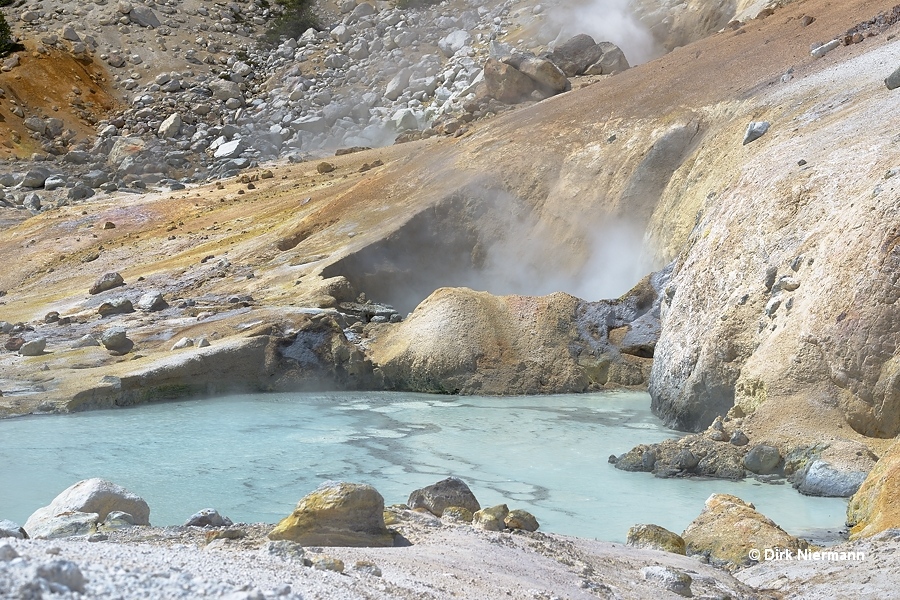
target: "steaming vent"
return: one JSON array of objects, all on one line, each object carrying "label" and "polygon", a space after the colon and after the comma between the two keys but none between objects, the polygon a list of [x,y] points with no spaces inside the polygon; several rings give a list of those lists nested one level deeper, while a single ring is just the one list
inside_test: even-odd
[{"label": "steaming vent", "polygon": [[393,234],[327,267],[321,275],[326,278],[343,276],[370,298],[392,305],[401,313],[410,312],[436,289],[443,287],[467,287],[496,294],[543,295],[560,290],[588,300],[617,297],[629,290],[650,268],[643,260],[641,231],[620,222],[607,221],[587,227],[580,223],[548,223],[539,219],[530,205],[504,191],[472,183],[415,215]]}]

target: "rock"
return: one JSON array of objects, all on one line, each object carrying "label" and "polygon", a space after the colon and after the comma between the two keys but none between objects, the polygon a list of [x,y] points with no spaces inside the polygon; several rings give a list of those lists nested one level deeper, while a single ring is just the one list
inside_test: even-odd
[{"label": "rock", "polygon": [[231,519],[221,516],[215,509],[207,508],[199,511],[191,516],[184,524],[185,527],[229,527],[233,525]]},{"label": "rock", "polygon": [[655,565],[644,567],[640,570],[645,580],[658,585],[669,591],[685,597],[693,597],[691,590],[692,578],[687,574],[672,568]]},{"label": "rock", "polygon": [[326,174],[334,171],[335,167],[332,163],[324,162],[320,162],[316,168],[317,172],[321,174]]},{"label": "rock", "polygon": [[110,180],[110,175],[106,170],[95,169],[81,176],[82,183],[92,188],[98,188],[102,185]]},{"label": "rock", "polygon": [[546,59],[530,56],[525,56],[520,59],[510,63],[521,72],[535,81],[540,89],[544,90],[548,95],[553,94],[557,94],[566,91],[571,87],[568,79],[561,69],[551,61]]},{"label": "rock", "polygon": [[407,70],[400,70],[388,83],[385,92],[385,97],[393,101],[397,100],[407,88],[409,84],[411,73]]},{"label": "rock", "polygon": [[691,470],[697,467],[701,460],[689,449],[686,448],[679,451],[672,462],[674,468],[682,470]]},{"label": "rock", "polygon": [[7,543],[2,543],[4,544],[0,544],[0,562],[8,562],[20,556],[12,546]]},{"label": "rock", "polygon": [[140,26],[155,29],[159,28],[161,24],[158,18],[152,10],[148,7],[140,5],[136,5],[127,13],[130,21]]},{"label": "rock", "polygon": [[47,191],[52,191],[60,188],[65,186],[67,179],[64,175],[51,175],[47,177],[44,183],[44,189]]},{"label": "rock", "polygon": [[603,55],[603,48],[595,42],[593,38],[586,34],[579,34],[559,45],[547,56],[555,64],[569,77],[580,75],[591,65],[600,60]]},{"label": "rock", "polygon": [[488,96],[506,104],[514,104],[527,99],[537,88],[537,82],[511,66],[488,57],[484,67],[484,78]]},{"label": "rock", "polygon": [[768,131],[770,124],[765,121],[754,121],[749,124],[743,140],[743,145],[746,145],[760,138]]},{"label": "rock", "polygon": [[816,47],[811,50],[811,55],[816,58],[823,58],[826,54],[840,46],[840,40],[836,39],[820,45]]},{"label": "rock", "polygon": [[166,118],[160,125],[157,132],[159,137],[164,138],[174,138],[180,133],[182,126],[182,121],[181,117],[178,113],[174,113]]},{"label": "rock", "polygon": [[749,442],[748,437],[740,430],[735,430],[731,436],[729,442],[736,446],[746,446]]},{"label": "rock", "polygon": [[611,75],[619,73],[630,68],[630,64],[621,49],[617,46],[609,42],[602,42],[597,45],[602,49],[603,53],[600,59],[585,69],[584,74],[589,75]]},{"label": "rock", "polygon": [[0,520],[0,538],[4,538],[9,537],[19,539],[25,539],[27,536],[24,529],[14,522],[9,520]]},{"label": "rock", "polygon": [[127,512],[119,511],[111,511],[102,522],[101,527],[106,530],[110,530],[121,529],[136,526],[135,521],[133,516]]},{"label": "rock", "polygon": [[113,327],[106,330],[102,333],[99,342],[109,351],[123,354],[130,350],[134,343],[127,338],[126,329],[119,327]]},{"label": "rock", "polygon": [[788,534],[772,521],[756,511],[752,505],[734,496],[723,494],[713,494],[706,502],[703,511],[687,528],[682,534],[688,555],[702,555],[708,557],[712,563],[731,567],[751,565],[750,550],[757,550],[778,548],[794,552],[799,549],[807,549],[808,545],[806,541]]},{"label": "rock", "polygon": [[885,79],[885,84],[888,90],[892,90],[900,88],[900,68],[898,68],[890,75]]},{"label": "rock", "polygon": [[382,571],[376,564],[366,560],[359,560],[352,567],[352,571],[366,575],[377,577],[382,577]]},{"label": "rock", "polygon": [[42,205],[40,196],[36,193],[32,193],[26,195],[22,205],[28,210],[34,214],[37,214],[40,210]]},{"label": "rock", "polygon": [[71,348],[79,348],[100,346],[100,343],[91,334],[86,334],[71,344]]},{"label": "rock", "polygon": [[521,509],[512,509],[503,520],[506,528],[513,530],[522,530],[530,532],[538,531],[539,524],[536,518],[530,513]]},{"label": "rock", "polygon": [[[46,130],[46,124],[43,119],[36,117],[29,117],[23,121],[23,125],[28,129],[37,133],[40,135],[44,135]],[[40,187],[40,185],[28,185],[25,187]]]},{"label": "rock", "polygon": [[97,529],[97,524],[100,519],[98,514],[92,512],[66,511],[52,516],[35,518],[36,513],[29,518],[25,525],[26,530],[31,538],[40,539],[53,539],[76,536],[85,536],[95,533]]},{"label": "rock", "polygon": [[781,462],[782,457],[778,449],[772,446],[764,445],[756,445],[751,448],[743,460],[743,464],[746,469],[754,473],[763,475],[775,472]]},{"label": "rock", "polygon": [[[142,155],[146,149],[146,143],[143,139],[134,137],[119,137],[114,143],[108,154],[107,163],[113,167],[119,167],[126,158]],[[71,151],[67,156],[67,157],[72,155]]]},{"label": "rock", "polygon": [[342,560],[326,555],[321,555],[311,558],[312,568],[319,570],[325,570],[339,573],[343,573],[345,566]]},{"label": "rock", "polygon": [[247,148],[246,142],[241,138],[221,144],[214,152],[214,158],[219,159],[232,159],[240,157],[241,155]]},{"label": "rock", "polygon": [[94,478],[80,481],[60,493],[49,505],[34,512],[25,523],[24,527],[31,537],[36,537],[34,531],[41,531],[44,524],[60,515],[74,512],[95,514],[94,522],[103,521],[111,511],[119,511],[131,514],[137,525],[149,525],[150,508],[143,499],[122,487],[102,479]]},{"label": "rock", "polygon": [[133,305],[129,299],[120,297],[111,300],[111,301],[102,303],[98,308],[98,312],[101,317],[105,317],[118,314],[125,314],[134,312]]},{"label": "rock", "polygon": [[502,531],[505,527],[505,520],[509,513],[509,510],[506,504],[501,504],[479,510],[473,516],[472,525],[478,528],[489,531]]},{"label": "rock", "polygon": [[305,551],[302,545],[297,543],[285,540],[280,540],[276,541],[268,541],[261,549],[261,554],[266,555],[275,556],[284,560],[296,561],[303,563],[305,555]]},{"label": "rock", "polygon": [[23,356],[39,356],[43,354],[47,344],[46,338],[41,337],[25,342],[19,349],[19,354]]},{"label": "rock", "polygon": [[93,284],[89,290],[89,294],[94,295],[107,291],[116,287],[124,285],[124,280],[120,274],[115,272],[113,273],[107,273],[103,275]]},{"label": "rock", "polygon": [[40,564],[35,567],[35,576],[43,579],[48,582],[62,586],[73,592],[84,593],[86,581],[77,564],[71,561],[65,560],[56,560],[46,563]]},{"label": "rock", "polygon": [[804,495],[831,497],[850,497],[856,493],[867,476],[867,472],[835,468],[829,461],[818,459],[809,463],[803,471],[794,480],[795,487]]},{"label": "rock", "polygon": [[219,79],[215,79],[208,84],[214,98],[224,102],[230,99],[242,99],[243,97],[239,84],[228,80]]},{"label": "rock", "polygon": [[850,539],[868,538],[890,529],[900,529],[900,503],[896,502],[900,495],[900,442],[894,442],[878,461],[854,495],[850,499],[847,510],[847,524],[850,528]]},{"label": "rock", "polygon": [[471,43],[472,39],[470,34],[464,30],[458,29],[449,33],[438,41],[438,46],[442,53],[448,58],[454,56],[460,50]]},{"label": "rock", "polygon": [[460,478],[450,477],[436,483],[414,491],[409,496],[407,504],[411,509],[422,508],[441,518],[445,509],[451,506],[465,508],[473,513],[480,510],[481,506],[470,489]]},{"label": "rock", "polygon": [[16,352],[20,350],[21,348],[26,342],[24,338],[17,336],[12,336],[5,342],[4,347],[7,350]]},{"label": "rock", "polygon": [[28,170],[25,174],[20,184],[21,187],[34,188],[40,188],[44,186],[46,180],[50,175],[49,170],[43,167],[36,167]]},{"label": "rock", "polygon": [[449,506],[443,510],[441,517],[443,521],[454,523],[471,523],[473,519],[473,512],[467,508],[456,506]]},{"label": "rock", "polygon": [[135,305],[138,309],[145,311],[156,311],[163,310],[169,306],[161,293],[157,292],[149,292],[142,295]]},{"label": "rock", "polygon": [[393,536],[384,525],[384,499],[372,486],[342,482],[326,482],[299,502],[293,513],[277,524],[268,537],[273,540],[290,540],[304,545],[327,546],[384,547],[393,546]]},{"label": "rock", "polygon": [[682,537],[662,527],[652,524],[640,524],[629,528],[626,539],[626,543],[631,546],[638,548],[644,548],[684,555],[686,551],[685,541]]}]

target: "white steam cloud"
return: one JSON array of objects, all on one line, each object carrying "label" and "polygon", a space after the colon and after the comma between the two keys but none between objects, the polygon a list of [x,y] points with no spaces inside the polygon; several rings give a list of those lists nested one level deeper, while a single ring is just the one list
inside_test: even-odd
[{"label": "white steam cloud", "polygon": [[663,52],[648,29],[637,18],[632,9],[630,0],[559,0],[558,4],[551,4],[547,10],[548,21],[542,33],[545,39],[552,39],[558,44],[577,34],[586,33],[598,42],[609,41],[620,47],[631,65],[641,64],[660,56]]}]

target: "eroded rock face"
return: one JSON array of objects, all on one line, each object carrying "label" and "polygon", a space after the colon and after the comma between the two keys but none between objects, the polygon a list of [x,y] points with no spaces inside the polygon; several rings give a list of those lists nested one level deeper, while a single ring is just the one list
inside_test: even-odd
[{"label": "eroded rock face", "polygon": [[134,523],[138,525],[149,525],[150,508],[144,500],[135,494],[111,482],[97,478],[80,481],[63,491],[49,505],[34,512],[25,523],[24,528],[31,537],[46,537],[49,532],[60,530],[60,523],[55,520],[70,513],[93,514],[90,518],[84,517],[77,521],[80,525],[69,529],[76,532],[68,535],[78,535],[86,532],[104,520],[110,512],[117,511],[125,512],[132,516]]},{"label": "eroded rock face", "polygon": [[[587,302],[561,292],[539,297],[515,296],[497,296],[464,288],[442,288],[433,293],[402,323],[372,332],[371,355],[389,389],[446,393],[524,394],[581,392],[609,385],[641,386],[646,383],[659,332],[658,311],[658,292],[668,276],[665,270],[647,278],[619,300]],[[448,346],[447,339],[456,341]]]},{"label": "eroded rock face", "polygon": [[385,547],[393,545],[393,537],[384,524],[384,499],[372,486],[341,482],[327,482],[299,501],[293,513],[278,523],[269,535],[271,540],[288,540],[307,546]]},{"label": "eroded rock face", "polygon": [[855,494],[851,497],[847,511],[847,523],[851,528],[851,539],[870,537],[886,530],[900,527],[900,505],[897,501],[900,496],[900,442],[895,442],[886,454],[882,456]]},{"label": "eroded rock face", "polygon": [[756,511],[754,506],[734,496],[723,494],[713,494],[706,502],[703,511],[682,533],[688,555],[700,554],[708,557],[712,563],[734,568],[751,564],[750,550],[772,549],[777,548],[793,551],[808,548],[808,542],[788,534],[772,521]]}]

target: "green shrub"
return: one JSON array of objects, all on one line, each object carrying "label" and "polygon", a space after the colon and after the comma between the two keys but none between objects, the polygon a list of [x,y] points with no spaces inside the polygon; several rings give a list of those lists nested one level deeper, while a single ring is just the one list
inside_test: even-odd
[{"label": "green shrub", "polygon": [[5,19],[4,15],[0,12],[0,56],[1,56],[12,50],[13,46],[12,37],[12,33],[8,24]]},{"label": "green shrub", "polygon": [[268,29],[267,36],[270,42],[275,42],[282,37],[297,38],[310,28],[321,29],[321,25],[313,11],[314,0],[276,0],[276,3],[282,7],[282,13],[273,20]]}]

